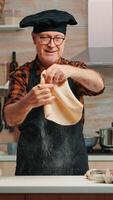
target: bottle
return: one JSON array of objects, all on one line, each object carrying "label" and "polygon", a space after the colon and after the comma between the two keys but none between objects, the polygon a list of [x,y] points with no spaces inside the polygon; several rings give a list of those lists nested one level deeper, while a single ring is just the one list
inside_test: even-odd
[{"label": "bottle", "polygon": [[10,72],[10,73],[14,71],[16,71],[14,70],[18,67],[18,63],[16,59],[16,52],[14,50],[12,53],[12,59],[10,65],[10,70],[9,68]]}]

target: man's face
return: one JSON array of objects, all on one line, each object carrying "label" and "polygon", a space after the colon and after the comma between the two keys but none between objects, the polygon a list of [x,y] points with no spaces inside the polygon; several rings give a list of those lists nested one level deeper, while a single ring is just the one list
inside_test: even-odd
[{"label": "man's face", "polygon": [[48,67],[53,64],[57,62],[62,55],[63,53],[65,41],[65,35],[63,33],[59,32],[48,31],[46,32],[36,33],[32,33],[32,36],[34,43],[36,46],[37,53],[40,61],[45,67]]}]

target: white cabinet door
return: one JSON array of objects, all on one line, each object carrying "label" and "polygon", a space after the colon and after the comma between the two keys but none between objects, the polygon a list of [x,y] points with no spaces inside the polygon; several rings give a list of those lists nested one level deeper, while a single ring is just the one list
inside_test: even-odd
[{"label": "white cabinet door", "polygon": [[112,14],[113,16],[113,7],[112,2],[113,0],[88,0],[88,46],[91,47],[112,47],[113,45],[113,19]]}]

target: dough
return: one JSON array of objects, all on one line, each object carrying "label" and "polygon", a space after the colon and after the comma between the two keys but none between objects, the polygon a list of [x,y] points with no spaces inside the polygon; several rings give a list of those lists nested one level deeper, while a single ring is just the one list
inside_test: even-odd
[{"label": "dough", "polygon": [[[72,125],[77,123],[81,119],[82,115],[83,108],[83,104],[75,97],[70,88],[67,79],[62,85],[58,86],[59,85],[54,85],[54,86],[51,90],[52,93],[55,97],[52,104],[48,104],[44,106],[44,110],[45,118],[52,121],[57,123],[61,125]],[[45,70],[44,70],[41,75],[41,83],[45,83],[45,80],[43,76],[46,72]]]}]

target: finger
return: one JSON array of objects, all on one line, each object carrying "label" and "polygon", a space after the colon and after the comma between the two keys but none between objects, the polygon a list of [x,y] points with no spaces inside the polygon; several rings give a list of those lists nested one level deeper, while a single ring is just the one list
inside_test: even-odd
[{"label": "finger", "polygon": [[64,73],[60,71],[56,73],[54,77],[54,83],[58,83],[63,81],[66,80],[66,77]]},{"label": "finger", "polygon": [[37,87],[39,89],[41,89],[41,84],[38,84]]},{"label": "finger", "polygon": [[53,84],[39,84],[35,86],[40,90],[47,88],[52,88],[53,86]]},{"label": "finger", "polygon": [[42,106],[53,103],[55,98],[55,96],[51,96],[51,97],[44,99],[41,100],[41,98],[39,102],[39,99],[37,102],[36,100],[32,103],[34,106],[35,107],[39,106],[37,107]]},{"label": "finger", "polygon": [[47,83],[51,83],[52,85],[55,74],[58,72],[58,69],[51,69],[53,70],[48,70],[46,73],[46,81]]},{"label": "finger", "polygon": [[47,95],[52,95],[52,93],[50,89],[45,89],[40,91],[40,95],[44,95],[49,94]]},{"label": "finger", "polygon": [[66,76],[65,75],[63,76],[60,78],[59,77],[58,83],[61,83],[66,81]]},{"label": "finger", "polygon": [[45,105],[53,103],[55,99],[55,96],[53,96],[43,101],[43,105]]},{"label": "finger", "polygon": [[[53,85],[52,88],[50,85],[50,88],[45,86],[42,88],[42,86],[40,87],[41,86],[36,86],[32,88],[31,92],[32,98],[36,98],[41,96],[39,95],[43,96],[41,95],[47,94],[51,94]],[[40,88],[40,89],[39,90],[39,88]]]},{"label": "finger", "polygon": [[35,97],[32,102],[33,105],[37,106],[38,105],[39,106],[44,105],[48,103],[50,100],[50,102],[54,100],[52,99],[56,99],[54,98],[56,97],[51,94],[46,94],[44,95],[39,95],[35,96]]},{"label": "finger", "polygon": [[53,95],[50,93],[46,93],[48,94],[39,94],[41,95],[36,97],[41,101],[41,100],[45,100],[52,97]]},{"label": "finger", "polygon": [[41,99],[39,103],[38,101],[38,105],[42,106],[45,105],[53,103],[53,102],[55,98],[56,97],[52,96],[50,97],[45,99]]}]

